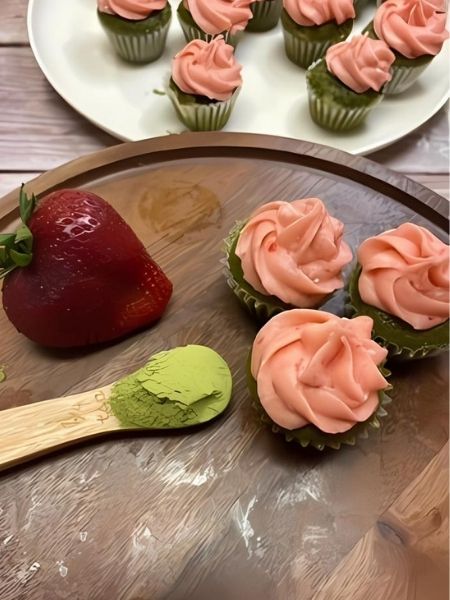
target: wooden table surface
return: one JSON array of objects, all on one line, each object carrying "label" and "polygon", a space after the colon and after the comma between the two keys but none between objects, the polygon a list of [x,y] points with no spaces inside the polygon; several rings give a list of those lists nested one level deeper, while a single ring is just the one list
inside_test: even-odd
[{"label": "wooden table surface", "polygon": [[[437,560],[441,565],[448,564],[448,442],[435,452],[428,464],[392,502],[376,525],[372,526],[321,585],[314,596],[315,600],[367,599],[378,600],[444,600],[429,597],[426,586],[414,584],[416,571],[422,571],[418,581],[426,581],[427,560]],[[67,105],[53,90],[39,70],[28,44],[25,24],[26,0],[0,0],[0,196],[44,171],[84,154],[116,144],[117,140],[87,122]],[[370,158],[403,173],[448,198],[448,116],[446,107],[419,130],[388,148],[374,153]],[[2,530],[0,518],[0,599],[5,600],[28,599],[24,585],[40,567],[25,558],[17,573],[17,585],[2,593],[2,560],[6,555],[12,536]],[[410,577],[408,585],[388,559],[394,555],[383,553],[387,542]],[[391,595],[380,595],[379,579],[392,578]],[[61,577],[65,576],[64,563],[57,567]],[[296,600],[310,597],[297,591]],[[51,599],[43,593],[32,598]],[[0,517],[5,508],[0,506]],[[396,537],[399,529],[403,536]]]}]

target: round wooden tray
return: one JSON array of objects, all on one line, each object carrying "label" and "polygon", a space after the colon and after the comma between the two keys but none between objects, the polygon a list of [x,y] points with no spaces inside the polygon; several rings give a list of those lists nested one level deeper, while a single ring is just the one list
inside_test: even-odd
[{"label": "round wooden tray", "polygon": [[[143,364],[156,351],[188,343],[209,344],[230,363],[235,385],[231,409],[212,425],[187,434],[123,436],[90,443],[3,473],[0,490],[1,571],[0,594],[1,598],[153,599],[265,599],[407,598],[406,589],[427,590],[421,598],[442,599],[448,592],[448,570],[439,504],[448,490],[448,472],[442,467],[442,449],[448,438],[448,368],[446,356],[393,368],[393,402],[381,429],[353,448],[321,453],[302,450],[271,433],[252,410],[245,383],[245,359],[257,328],[236,302],[222,275],[222,241],[234,223],[264,201],[318,196],[346,226],[346,238],[354,249],[366,237],[409,220],[422,224],[444,239],[447,228],[448,202],[427,189],[368,160],[312,144],[264,136],[216,133],[179,135],[120,145],[75,161],[43,175],[26,186],[40,196],[60,187],[84,187],[103,196],[124,216],[175,284],[169,310],[158,325],[116,344],[86,352],[44,351],[20,336],[0,311],[1,361],[9,377],[0,387],[0,409],[90,389],[113,381]],[[0,200],[0,232],[15,226],[17,190]],[[343,293],[327,305],[331,310],[342,311]]]}]

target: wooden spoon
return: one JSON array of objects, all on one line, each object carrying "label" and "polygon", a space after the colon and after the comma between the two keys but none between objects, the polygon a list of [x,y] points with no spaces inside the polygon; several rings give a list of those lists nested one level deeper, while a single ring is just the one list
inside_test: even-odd
[{"label": "wooden spoon", "polygon": [[10,467],[58,448],[64,447],[82,440],[91,438],[119,430],[130,430],[129,426],[125,428],[112,413],[108,399],[113,384],[79,394],[53,399],[19,407],[0,411],[0,470]]}]

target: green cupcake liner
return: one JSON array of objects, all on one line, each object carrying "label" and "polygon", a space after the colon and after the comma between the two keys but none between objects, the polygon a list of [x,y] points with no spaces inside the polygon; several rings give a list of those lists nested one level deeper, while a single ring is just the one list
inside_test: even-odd
[{"label": "green cupcake liner", "polygon": [[[379,397],[380,401],[377,409],[371,417],[365,421],[356,424],[346,432],[334,434],[329,434],[322,431],[312,424],[298,429],[288,430],[276,424],[265,411],[259,400],[257,389],[257,384],[250,371],[251,357],[250,353],[247,366],[247,377],[250,394],[253,401],[253,405],[259,415],[261,422],[270,425],[273,432],[284,436],[287,442],[294,442],[305,448],[309,446],[321,451],[327,448],[338,450],[343,445],[347,445],[354,446],[358,439],[367,439],[370,431],[379,429],[381,425],[380,420],[388,414],[385,408],[393,400],[383,391],[379,392]],[[381,372],[386,379],[391,373],[383,367],[379,367]],[[391,385],[388,389],[392,389]]]},{"label": "green cupcake liner", "polygon": [[362,125],[369,112],[383,99],[383,95],[372,90],[359,94],[348,88],[331,74],[326,67],[325,60],[320,60],[309,67],[306,75],[310,113],[313,120],[320,126],[327,129],[340,132],[352,130]]},{"label": "green cupcake liner", "polygon": [[449,321],[428,330],[416,330],[404,321],[396,317],[363,302],[359,293],[358,284],[362,266],[357,265],[351,276],[348,287],[349,301],[346,306],[347,313],[350,317],[363,315],[371,317],[374,323],[373,328],[373,336],[376,342],[388,349],[390,358],[400,361],[415,360],[438,355],[448,350],[449,344]]},{"label": "green cupcake liner", "polygon": [[[382,93],[386,95],[396,95],[404,92],[412,86],[433,60],[434,56],[429,55],[425,55],[412,59],[405,57],[391,48],[396,58],[391,67],[392,79],[383,86]],[[373,39],[379,39],[374,31],[373,22],[370,22],[363,31],[363,32]]]},{"label": "green cupcake liner", "polygon": [[157,60],[162,54],[164,50],[171,19],[171,9],[169,4],[155,15],[140,21],[129,21],[116,16],[97,11],[98,17],[116,53],[125,61],[138,64],[145,64]]},{"label": "green cupcake liner", "polygon": [[240,92],[240,88],[236,89],[230,99],[225,101],[207,102],[202,98],[203,102],[200,102],[198,97],[183,93],[175,84],[172,79],[167,89],[167,93],[175,109],[180,120],[192,131],[213,131],[222,129],[227,123],[229,119],[235,103]]},{"label": "green cupcake liner", "polygon": [[343,107],[338,105],[332,104],[325,98],[318,97],[312,89],[308,87],[309,97],[309,107],[311,116],[315,123],[324,128],[334,131],[339,132],[352,130],[362,125],[372,107],[363,107],[355,108]]},{"label": "green cupcake liner", "polygon": [[298,25],[289,15],[284,8],[281,14],[281,21],[283,28],[286,55],[292,62],[301,67],[306,69],[313,63],[325,55],[328,48],[334,44],[343,41],[350,35],[353,25],[353,20],[349,19],[341,25],[338,25],[334,22],[325,23],[324,25],[307,27]]},{"label": "green cupcake liner", "polygon": [[[200,29],[193,19],[191,14],[184,6],[183,2],[181,1],[177,10],[178,19],[184,34],[186,41],[189,42],[195,39],[200,39],[204,41],[209,42],[219,35],[219,34],[209,34]],[[226,43],[236,48],[237,45],[243,34],[242,30],[232,35],[228,30],[220,34],[224,37]]]},{"label": "green cupcake liner", "polygon": [[226,255],[225,264],[225,276],[229,286],[243,307],[254,317],[260,322],[265,322],[280,312],[294,308],[296,308],[283,302],[274,296],[266,296],[257,291],[249,284],[245,281],[240,260],[235,251],[240,232],[245,223],[237,223],[224,242]]},{"label": "green cupcake liner", "polygon": [[278,24],[282,9],[282,0],[265,0],[261,2],[254,2],[250,7],[253,14],[253,18],[249,22],[246,29],[252,32],[264,32],[272,29]]}]

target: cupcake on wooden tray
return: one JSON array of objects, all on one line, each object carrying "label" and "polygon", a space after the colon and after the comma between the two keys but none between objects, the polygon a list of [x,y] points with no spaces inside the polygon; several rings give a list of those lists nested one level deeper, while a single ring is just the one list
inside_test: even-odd
[{"label": "cupcake on wooden tray", "polygon": [[241,66],[235,59],[233,47],[225,43],[224,38],[220,36],[209,42],[197,39],[189,43],[174,57],[172,65],[172,76],[169,83],[168,94],[181,121],[190,129],[194,131],[218,130],[223,128],[228,121],[242,85]]},{"label": "cupcake on wooden tray", "polygon": [[167,0],[98,0],[98,8],[97,12],[99,20],[117,54],[123,59],[132,63],[151,63],[160,57],[164,49],[171,19],[171,7]]},{"label": "cupcake on wooden tray", "polygon": [[365,29],[372,38],[384,40],[395,53],[395,61],[393,65],[393,78],[383,91],[387,94],[399,94],[411,87],[435,57],[441,50],[449,34],[445,27],[446,23],[445,9],[441,0],[388,0],[380,5],[375,14],[374,21]]},{"label": "cupcake on wooden tray", "polygon": [[253,15],[250,9],[251,0],[182,0],[178,7],[178,18],[187,41],[198,39],[209,41],[219,34],[223,35],[226,42],[235,47]]},{"label": "cupcake on wooden tray", "polygon": [[300,67],[307,68],[315,61],[322,57],[330,46],[347,38],[351,32],[355,15],[353,0],[283,0],[283,9],[281,17],[282,22],[286,54],[289,59]]},{"label": "cupcake on wooden tray", "polygon": [[396,58],[384,42],[360,35],[330,47],[325,57],[310,67],[307,73],[307,84],[311,117],[320,126],[335,131],[347,131],[362,125],[368,114],[383,98],[382,92],[386,83],[391,80],[391,66]]},{"label": "cupcake on wooden tray", "polygon": [[227,265],[226,276],[229,285],[243,306],[256,318],[263,321],[282,311],[296,307],[309,308],[319,306],[338,289],[343,288],[342,269],[352,260],[352,252],[343,238],[344,224],[329,214],[321,200],[316,197],[290,202],[275,201],[265,204],[256,209],[245,224],[238,224],[231,232],[226,241]]},{"label": "cupcake on wooden tray", "polygon": [[252,348],[248,378],[250,391],[263,420],[271,425],[274,432],[283,434],[288,441],[294,441],[305,447],[309,445],[321,450],[327,447],[338,449],[343,444],[353,445],[358,437],[367,437],[370,428],[380,428],[379,417],[387,415],[384,406],[390,401],[383,392],[390,387],[385,378],[389,373],[382,368],[388,351],[371,339],[372,319],[365,317],[347,319],[322,311],[300,309],[287,311],[274,317],[257,334]]},{"label": "cupcake on wooden tray", "polygon": [[405,360],[420,358],[440,353],[449,348],[449,247],[426,229],[412,223],[404,223],[397,228],[368,239],[362,243],[358,250],[358,264],[351,278],[349,289],[351,309],[354,314],[370,316],[373,320],[375,339],[388,348],[392,357]]},{"label": "cupcake on wooden tray", "polygon": [[253,16],[253,18],[248,22],[247,31],[256,32],[264,32],[273,29],[278,23],[282,9],[282,0],[253,0],[250,6]]}]

